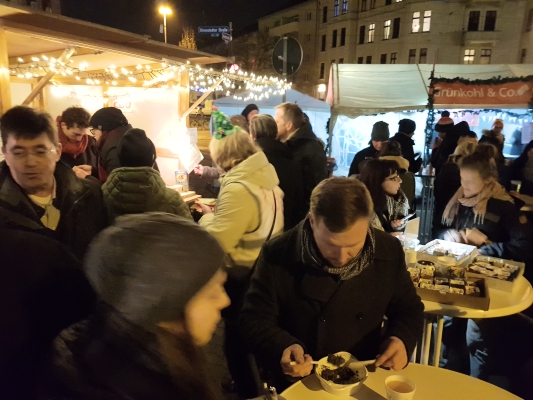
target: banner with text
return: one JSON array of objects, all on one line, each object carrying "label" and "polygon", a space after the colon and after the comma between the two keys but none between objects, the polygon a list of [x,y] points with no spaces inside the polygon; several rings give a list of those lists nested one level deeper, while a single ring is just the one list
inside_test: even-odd
[{"label": "banner with text", "polygon": [[533,86],[533,82],[512,82],[490,85],[484,85],[466,84],[457,82],[453,83],[442,82],[435,85],[434,105],[441,105],[525,105],[529,104],[532,99],[533,94],[532,90]]}]

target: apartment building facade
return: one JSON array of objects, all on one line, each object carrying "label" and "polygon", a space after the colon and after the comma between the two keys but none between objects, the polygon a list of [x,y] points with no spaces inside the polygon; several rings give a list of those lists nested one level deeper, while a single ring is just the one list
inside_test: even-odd
[{"label": "apartment building facade", "polygon": [[[445,64],[516,64],[533,62],[533,19],[532,2],[525,0],[434,0],[430,1],[410,0],[314,0],[263,18],[259,22],[259,29],[268,30],[272,36],[290,35],[298,38],[304,50],[304,62],[293,82],[295,89],[320,98],[319,90],[328,82],[330,66],[334,63],[388,64],[392,63]],[[307,35],[314,36],[315,47],[306,44]],[[287,23],[288,16],[300,22],[296,24]]]}]

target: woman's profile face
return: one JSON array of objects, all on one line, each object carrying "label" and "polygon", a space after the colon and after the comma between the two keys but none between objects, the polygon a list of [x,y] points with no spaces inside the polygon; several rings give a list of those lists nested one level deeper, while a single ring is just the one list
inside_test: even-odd
[{"label": "woman's profile face", "polygon": [[389,176],[384,180],[382,184],[382,188],[387,195],[394,196],[397,194],[400,188],[402,181],[397,172],[395,172]]},{"label": "woman's profile face", "polygon": [[473,197],[477,195],[484,189],[486,182],[480,176],[479,172],[469,169],[460,169],[461,185],[463,189],[464,195],[467,198]]}]

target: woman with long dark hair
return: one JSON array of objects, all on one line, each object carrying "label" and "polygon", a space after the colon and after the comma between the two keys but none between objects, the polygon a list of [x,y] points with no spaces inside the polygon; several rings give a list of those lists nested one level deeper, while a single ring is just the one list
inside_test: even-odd
[{"label": "woman with long dark hair", "polygon": [[530,141],[523,151],[521,155],[511,164],[509,176],[511,180],[517,180],[521,181],[521,187],[520,194],[533,195],[533,141]]},{"label": "woman with long dark hair", "polygon": [[215,400],[219,398],[218,393],[208,376],[200,348],[208,343],[221,317],[221,310],[231,304],[223,286],[226,278],[224,253],[217,241],[204,230],[191,221],[167,213],[148,213],[119,217],[114,225],[102,232],[94,241],[85,261],[85,270],[100,300],[99,305],[76,341],[57,355],[54,364],[47,372],[53,374],[43,380],[47,387],[42,389],[42,399],[92,399],[141,400],[156,399]]},{"label": "woman with long dark hair", "polygon": [[399,175],[399,166],[397,162],[392,160],[383,160],[379,159],[367,161],[358,179],[365,184],[369,191],[374,204],[374,216],[371,223],[374,228],[389,232],[394,235],[402,229],[405,224],[402,219],[408,215],[409,209],[408,199],[400,188],[402,181]]}]

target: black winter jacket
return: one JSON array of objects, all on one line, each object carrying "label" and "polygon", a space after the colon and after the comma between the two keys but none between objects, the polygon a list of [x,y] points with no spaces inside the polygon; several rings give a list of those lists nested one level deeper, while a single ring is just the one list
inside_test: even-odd
[{"label": "black winter jacket", "polygon": [[302,177],[305,209],[302,214],[306,214],[309,208],[310,197],[313,190],[321,181],[328,178],[327,161],[326,155],[323,147],[314,133],[310,124],[306,122],[286,143],[294,159],[300,166],[302,173]]},{"label": "black winter jacket", "polygon": [[62,152],[61,156],[61,160],[71,168],[75,166],[84,165],[90,165],[92,168],[91,176],[98,178],[98,153],[96,139],[91,136],[88,136],[88,144],[85,152],[75,157],[73,155],[63,152]]},{"label": "black winter jacket", "polygon": [[379,152],[371,145],[369,147],[362,150],[357,153],[354,158],[350,166],[349,172],[348,176],[357,175],[361,173],[360,169],[362,168],[361,163],[367,159],[372,159],[377,158]]},{"label": "black winter jacket", "polygon": [[86,179],[78,179],[72,170],[60,160],[56,166],[55,174],[56,184],[56,198],[53,204],[61,213],[58,228],[54,231],[45,227],[40,220],[44,212],[42,208],[34,204],[13,179],[8,167],[5,162],[0,163],[0,227],[24,229],[44,234],[63,243],[81,260],[94,236],[108,225],[108,218],[101,190],[99,186]]},{"label": "black winter jacket", "polygon": [[461,186],[461,181],[459,167],[455,162],[449,161],[443,165],[442,165],[440,173],[436,177],[434,183],[434,207],[433,226],[434,232],[440,229],[445,229],[441,222],[444,211],[448,203]]},{"label": "black winter jacket", "polygon": [[[293,229],[265,244],[256,265],[240,318],[241,329],[247,343],[260,360],[268,365],[271,371],[281,373],[279,364],[283,351],[292,344],[301,344],[314,360],[339,351],[348,351],[360,360],[376,358],[382,339],[395,335],[403,341],[410,356],[422,332],[423,320],[423,304],[417,294],[406,269],[404,253],[398,240],[386,233],[375,230],[376,244],[374,262],[356,277],[343,281],[327,273],[313,269],[303,263],[301,241],[303,221]],[[388,319],[385,331],[382,336],[381,327],[385,315]]]},{"label": "black winter jacket", "polygon": [[413,148],[415,141],[407,135],[403,133],[399,132],[389,140],[394,141],[400,144],[402,152],[403,157],[409,161],[409,171],[414,173],[418,173],[423,161],[421,157],[415,158],[414,148]]},{"label": "black winter jacket", "polygon": [[302,178],[301,170],[299,164],[294,160],[290,151],[287,146],[275,139],[263,138],[255,140],[262,149],[268,160],[275,168],[279,181],[279,187],[284,193],[283,203],[284,205],[284,230],[290,230],[303,219],[307,210],[304,201]]}]

